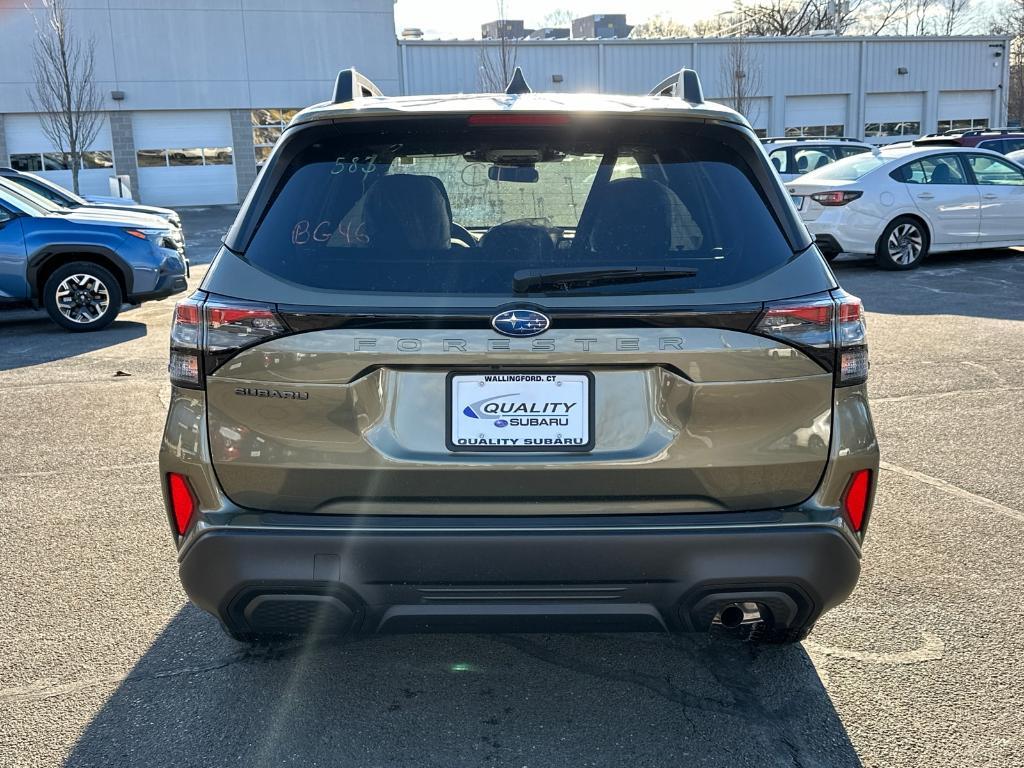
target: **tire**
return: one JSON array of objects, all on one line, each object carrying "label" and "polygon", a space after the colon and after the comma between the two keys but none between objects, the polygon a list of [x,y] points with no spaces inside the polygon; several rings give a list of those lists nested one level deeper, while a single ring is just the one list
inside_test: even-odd
[{"label": "tire", "polygon": [[763,621],[754,625],[746,639],[747,642],[756,645],[790,645],[798,643],[807,638],[813,629],[814,623],[805,624],[792,627],[774,627],[768,622]]},{"label": "tire", "polygon": [[90,262],[78,261],[64,265],[55,270],[46,281],[42,290],[43,304],[51,319],[58,325],[71,332],[87,332],[100,330],[108,326],[118,315],[123,302],[122,290],[115,276],[106,268]]},{"label": "tire", "polygon": [[930,237],[926,227],[920,220],[907,216],[895,218],[885,229],[876,244],[875,261],[880,268],[891,270],[907,270],[919,267],[927,256],[930,244]]}]

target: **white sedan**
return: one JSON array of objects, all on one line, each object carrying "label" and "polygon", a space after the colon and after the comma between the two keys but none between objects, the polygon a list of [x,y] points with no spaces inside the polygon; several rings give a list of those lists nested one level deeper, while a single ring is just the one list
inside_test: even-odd
[{"label": "white sedan", "polygon": [[873,254],[879,266],[889,269],[911,269],[920,265],[929,252],[1008,247],[1024,244],[1024,168],[991,151],[963,147],[910,145],[886,148],[837,161],[786,184],[799,214],[825,256],[830,259],[842,252]]}]

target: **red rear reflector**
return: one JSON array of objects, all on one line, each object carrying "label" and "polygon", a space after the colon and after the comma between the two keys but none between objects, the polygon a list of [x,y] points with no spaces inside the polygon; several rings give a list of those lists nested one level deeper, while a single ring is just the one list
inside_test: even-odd
[{"label": "red rear reflector", "polygon": [[473,126],[508,125],[539,125],[544,126],[568,124],[570,118],[568,114],[536,114],[514,113],[486,113],[468,116],[468,125]]},{"label": "red rear reflector", "polygon": [[863,469],[853,473],[843,497],[843,506],[855,531],[859,532],[862,528],[867,507],[871,480],[871,470]]},{"label": "red rear reflector", "polygon": [[179,535],[184,535],[190,523],[196,507],[196,503],[191,489],[185,476],[177,473],[168,473],[167,477],[172,509],[174,515],[176,528]]}]

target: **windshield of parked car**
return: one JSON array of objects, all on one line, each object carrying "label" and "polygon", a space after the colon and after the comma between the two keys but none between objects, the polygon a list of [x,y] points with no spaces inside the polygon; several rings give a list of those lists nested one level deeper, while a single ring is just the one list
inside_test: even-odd
[{"label": "windshield of parked car", "polygon": [[275,194],[243,258],[291,283],[349,291],[498,294],[511,292],[516,271],[630,266],[668,268],[664,278],[585,287],[586,291],[605,294],[689,291],[741,282],[784,264],[793,254],[750,167],[726,141],[747,141],[728,129],[685,128],[677,121],[546,118],[503,125],[497,115],[466,117],[313,128],[305,141],[295,139],[295,152],[279,152]]},{"label": "windshield of parked car", "polygon": [[57,206],[70,207],[77,207],[88,204],[86,200],[76,195],[72,192],[39,177],[24,174],[11,178],[11,181],[47,199]]},{"label": "windshield of parked car", "polygon": [[52,204],[44,200],[45,206],[37,201],[38,196],[16,185],[12,184],[5,179],[0,178],[0,197],[8,206],[23,213],[31,215],[45,215],[52,212]]},{"label": "windshield of parked car", "polygon": [[868,173],[888,163],[892,162],[897,158],[868,153],[863,153],[848,157],[807,173],[801,180],[854,181],[864,176]]},{"label": "windshield of parked car", "polygon": [[58,212],[68,210],[39,194],[19,184],[12,182],[8,179],[0,179],[0,184],[3,184],[4,188],[20,198],[25,200],[34,207],[48,213]]}]

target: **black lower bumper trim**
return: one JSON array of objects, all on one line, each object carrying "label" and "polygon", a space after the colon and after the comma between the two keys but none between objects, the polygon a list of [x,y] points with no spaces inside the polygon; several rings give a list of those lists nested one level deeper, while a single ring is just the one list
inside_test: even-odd
[{"label": "black lower bumper trim", "polygon": [[822,252],[827,253],[838,254],[844,252],[844,250],[838,241],[834,236],[827,234],[820,234],[815,237],[815,243]]},{"label": "black lower bumper trim", "polygon": [[[391,632],[396,631],[619,629],[706,630],[719,602],[754,599],[774,612],[777,624],[805,624],[848,597],[858,580],[861,560],[853,542],[831,525],[778,525],[689,530],[631,531],[379,532],[242,529],[216,529],[203,532],[186,548],[179,566],[182,582],[192,601],[238,632],[287,631],[289,610],[296,615],[294,632],[325,624],[315,600],[275,601],[266,595],[327,596],[334,602],[327,608],[329,631]],[[272,617],[267,627],[258,617],[261,612]]]},{"label": "black lower bumper trim", "polygon": [[130,303],[141,303],[147,301],[162,299],[186,291],[188,286],[185,274],[170,274],[161,276],[154,289],[150,291],[132,294],[129,298]]}]

